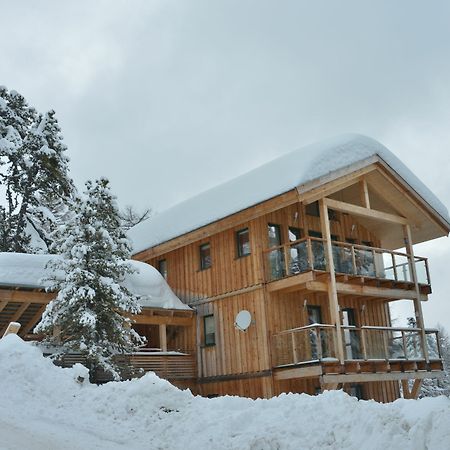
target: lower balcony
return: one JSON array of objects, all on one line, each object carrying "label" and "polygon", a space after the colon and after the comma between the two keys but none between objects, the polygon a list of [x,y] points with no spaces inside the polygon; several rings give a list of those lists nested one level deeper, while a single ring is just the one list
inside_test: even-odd
[{"label": "lower balcony", "polygon": [[413,328],[374,327],[368,326],[358,327],[348,326],[342,327],[342,338],[344,349],[344,362],[339,360],[336,348],[336,329],[333,325],[321,324],[313,324],[308,326],[283,331],[272,336],[273,363],[275,378],[279,380],[295,378],[305,378],[320,377],[323,384],[332,383],[360,382],[432,378],[440,378],[443,374],[443,370],[438,331],[434,329],[425,329],[428,360],[426,360],[422,343],[421,329]]},{"label": "lower balcony", "polygon": [[[143,349],[140,351],[127,355],[119,356],[120,364],[127,368],[132,372],[137,372],[139,377],[139,372],[144,373],[151,371],[155,372],[160,377],[170,381],[191,380],[197,378],[197,371],[195,358],[193,354],[189,353],[170,351],[164,352],[159,349]],[[77,363],[85,364],[85,361],[82,355],[78,353],[71,353],[63,356],[56,364],[65,367],[71,367]],[[102,371],[98,370],[96,377],[97,382],[104,382],[111,381],[110,377]]]}]

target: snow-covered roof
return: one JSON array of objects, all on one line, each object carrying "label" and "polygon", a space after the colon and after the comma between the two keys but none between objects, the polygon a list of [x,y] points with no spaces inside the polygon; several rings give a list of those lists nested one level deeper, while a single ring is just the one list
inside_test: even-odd
[{"label": "snow-covered roof", "polygon": [[148,220],[137,225],[128,231],[133,244],[134,253],[140,252],[252,206],[312,181],[322,178],[326,181],[340,175],[343,169],[349,169],[358,166],[362,167],[374,162],[374,158],[380,158],[386,163],[450,225],[448,210],[439,200],[395,155],[380,143],[370,137],[354,134],[347,134],[307,146],[293,152],[281,156],[240,176],[197,195],[164,211]]},{"label": "snow-covered roof", "polygon": [[[134,261],[129,262],[137,272],[127,276],[124,285],[134,294],[140,296],[140,303],[142,307],[147,307],[182,310],[188,310],[192,308],[184,304],[173,292],[159,272],[153,267],[145,263]],[[59,257],[54,255],[40,254],[0,253],[0,286],[44,289],[47,285],[41,280],[49,275],[46,265],[50,260]]]}]

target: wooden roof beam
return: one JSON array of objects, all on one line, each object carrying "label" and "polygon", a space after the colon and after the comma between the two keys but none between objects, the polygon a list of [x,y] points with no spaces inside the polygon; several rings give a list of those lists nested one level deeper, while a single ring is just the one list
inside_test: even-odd
[{"label": "wooden roof beam", "polygon": [[369,165],[358,170],[351,172],[336,179],[324,183],[321,179],[317,180],[317,184],[316,188],[309,183],[296,187],[299,194],[299,199],[306,205],[328,196],[360,182],[365,175],[375,170],[377,166],[374,164],[369,164]]},{"label": "wooden roof beam", "polygon": [[388,213],[367,208],[351,204],[328,198],[327,197],[324,201],[328,208],[338,211],[361,217],[367,218],[384,222],[394,223],[400,225],[408,225],[408,220],[404,217]]}]

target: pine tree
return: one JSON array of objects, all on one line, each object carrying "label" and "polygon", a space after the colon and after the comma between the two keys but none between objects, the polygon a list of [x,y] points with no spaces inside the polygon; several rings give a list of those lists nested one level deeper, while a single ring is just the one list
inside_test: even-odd
[{"label": "pine tree", "polygon": [[62,141],[61,131],[53,110],[43,115],[37,113],[35,109],[29,107],[23,96],[0,86],[0,183],[5,191],[6,203],[0,212],[1,216],[2,233],[0,244],[0,251],[31,252],[35,249],[31,241],[32,230],[38,235],[47,252],[51,244],[49,236],[67,212],[68,206],[75,192],[73,183],[68,174],[68,159],[65,155],[66,148]]},{"label": "pine tree", "polygon": [[420,397],[433,397],[443,395],[450,397],[450,338],[443,326],[437,325],[442,360],[443,362],[444,376],[439,379],[424,379],[421,390]]},{"label": "pine tree", "polygon": [[131,321],[125,315],[140,313],[138,298],[125,288],[123,283],[126,276],[134,272],[129,263],[131,247],[121,227],[117,205],[110,191],[108,180],[103,178],[94,183],[87,181],[86,186],[85,197],[76,199],[74,206],[74,215],[57,231],[61,256],[49,264],[55,276],[51,277],[51,289],[58,291],[57,297],[47,307],[35,331],[45,333],[47,342],[60,345],[59,354],[71,351],[81,353],[85,356],[92,375],[97,367],[101,367],[116,379],[120,379],[120,368],[115,359],[115,355],[133,352],[144,341],[131,327]]}]

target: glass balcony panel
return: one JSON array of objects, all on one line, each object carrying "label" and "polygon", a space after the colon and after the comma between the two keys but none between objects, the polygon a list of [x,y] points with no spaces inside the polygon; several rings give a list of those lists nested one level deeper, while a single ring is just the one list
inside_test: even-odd
[{"label": "glass balcony panel", "polygon": [[422,259],[416,259],[415,263],[418,282],[420,284],[424,284],[429,285],[430,283],[428,279],[428,276],[426,264],[426,260]]},{"label": "glass balcony panel", "polygon": [[288,255],[289,259],[288,264],[289,275],[293,275],[301,273],[311,269],[308,261],[308,257],[307,242],[303,241],[298,243],[290,245]]},{"label": "glass balcony panel", "polygon": [[438,344],[438,334],[435,332],[430,332],[426,333],[426,341],[428,350],[429,358],[432,359],[440,359]]},{"label": "glass balcony panel", "polygon": [[376,277],[376,272],[375,268],[374,255],[372,251],[367,249],[355,248],[355,259],[357,276],[358,275],[370,277]]},{"label": "glass balcony panel", "polygon": [[421,341],[420,332],[418,331],[405,331],[406,351],[406,355],[407,359],[423,359],[423,354]]},{"label": "glass balcony panel", "polygon": [[323,242],[321,241],[312,240],[311,242],[311,246],[313,255],[313,266],[314,270],[321,270],[325,271],[326,269],[326,262]]},{"label": "glass balcony panel", "polygon": [[285,273],[284,256],[283,249],[274,249],[267,254],[268,270],[268,275],[269,281],[277,280],[284,277]]},{"label": "glass balcony panel", "polygon": [[336,244],[332,244],[333,255],[333,259],[335,267],[335,271],[338,273],[350,274],[354,274],[352,253],[351,251],[351,247],[345,246],[340,246]]},{"label": "glass balcony panel", "polygon": [[350,360],[362,359],[361,340],[361,333],[359,329],[345,328],[343,330],[343,339],[345,351],[345,359]]},{"label": "glass balcony panel", "polygon": [[412,280],[410,272],[409,258],[405,255],[394,254],[395,265],[397,274],[397,280],[400,281],[411,282]]},{"label": "glass balcony panel", "polygon": [[397,330],[389,330],[385,332],[388,333],[388,353],[389,359],[405,359],[406,356],[402,332]]}]

